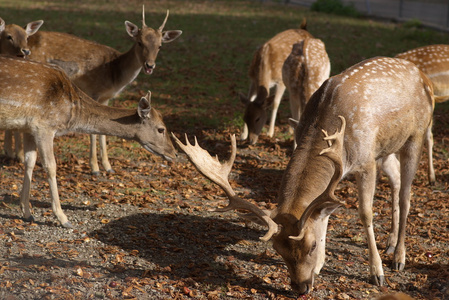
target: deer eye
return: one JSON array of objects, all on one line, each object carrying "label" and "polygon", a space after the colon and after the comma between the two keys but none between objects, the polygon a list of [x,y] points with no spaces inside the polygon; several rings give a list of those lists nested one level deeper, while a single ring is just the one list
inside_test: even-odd
[{"label": "deer eye", "polygon": [[311,248],[309,252],[309,255],[311,255],[316,249],[317,244],[316,241],[314,241]]},{"label": "deer eye", "polygon": [[163,133],[165,132],[165,128],[158,128],[158,132],[162,134]]},{"label": "deer eye", "polygon": [[7,39],[12,41],[13,39],[13,38],[10,34],[9,36],[8,34]]}]

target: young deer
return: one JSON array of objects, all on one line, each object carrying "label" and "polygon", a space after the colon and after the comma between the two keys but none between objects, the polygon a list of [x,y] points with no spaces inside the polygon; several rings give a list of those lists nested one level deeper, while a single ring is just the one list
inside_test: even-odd
[{"label": "young deer", "polygon": [[[396,55],[395,57],[405,59],[412,62],[423,72],[427,75],[432,82],[434,87],[435,101],[437,104],[449,100],[449,45],[431,45],[410,50]],[[435,173],[433,165],[433,135],[431,131],[429,131],[429,135],[426,140],[428,149],[428,160],[429,170],[428,174],[429,184],[435,184]]]},{"label": "young deer", "polygon": [[[134,45],[124,54],[107,46],[64,33],[39,31],[28,39],[28,44],[31,51],[30,60],[57,65],[63,69],[78,87],[93,99],[107,106],[109,100],[115,96],[124,88],[137,77],[141,70],[148,75],[152,74],[156,66],[156,58],[163,43],[171,42],[181,35],[182,31],[177,30],[163,31],[169,14],[168,12],[161,26],[157,29],[149,28],[145,22],[145,13],[143,7],[142,18],[142,29],[129,21],[125,21],[126,32],[134,39]],[[108,159],[106,140],[106,136],[99,136],[102,165],[107,172],[114,172]],[[99,174],[96,147],[96,135],[91,135],[90,160],[91,169],[93,174]]]},{"label": "young deer", "polygon": [[[285,61],[282,68],[282,76],[283,82],[289,92],[290,102],[290,106],[292,117],[289,121],[293,128],[296,127],[307,102],[313,94],[330,75],[330,61],[323,42],[319,39],[311,38],[307,37],[302,41],[293,45],[292,50],[290,54]],[[296,140],[294,140],[294,150],[296,147]]]},{"label": "young deer", "polygon": [[[269,128],[267,135],[272,137],[274,133],[274,129],[277,111],[286,87],[282,80],[282,67],[285,60],[292,50],[292,45],[305,39],[312,36],[306,29],[306,21],[304,20],[299,29],[292,29],[279,33],[264,44],[258,49],[254,55],[249,71],[249,75],[251,82],[249,90],[248,97],[240,94],[240,99],[245,105],[244,120],[245,124],[240,139],[245,140],[249,137],[249,143],[255,144],[267,120],[267,109],[272,103],[272,110]],[[269,96],[272,86],[276,89],[274,96]]]},{"label": "young deer", "polygon": [[111,135],[139,142],[144,149],[170,160],[175,157],[176,152],[168,135],[160,113],[151,107],[150,93],[145,97],[141,98],[137,109],[112,108],[94,101],[72,83],[63,71],[56,67],[26,60],[7,57],[0,57],[0,122],[0,129],[22,131],[24,136],[25,164],[25,173],[20,200],[22,212],[25,220],[33,220],[29,202],[31,181],[37,155],[36,150],[40,151],[43,168],[47,171],[52,203],[52,209],[58,220],[65,227],[72,227],[60,205],[56,179],[56,165],[53,148],[53,140],[56,135],[60,135],[70,132]]},{"label": "young deer", "polygon": [[[21,57],[27,57],[30,53],[27,42],[28,37],[36,33],[43,23],[42,20],[30,22],[23,28],[17,25],[13,24],[6,25],[5,21],[0,17],[0,54]],[[4,147],[6,155],[11,158],[16,158],[23,163],[24,158],[23,147],[21,141],[20,135],[16,133],[15,144],[15,150],[13,150],[13,137],[12,132],[8,130],[9,131],[5,131],[5,136]]]},{"label": "young deer", "polygon": [[[424,139],[431,125],[434,104],[432,83],[414,64],[401,59],[379,57],[366,60],[327,80],[313,95],[307,104],[296,130],[298,145],[285,171],[278,195],[278,207],[270,213],[253,209],[259,219],[270,225],[269,232],[262,238],[267,241],[276,232],[276,224],[281,225],[280,232],[273,237],[273,246],[286,262],[290,275],[292,288],[303,295],[312,290],[315,275],[321,270],[325,259],[325,244],[328,218],[333,211],[343,204],[334,194],[337,184],[346,174],[355,173],[359,196],[359,214],[367,236],[371,279],[376,285],[382,285],[384,281],[382,262],[377,249],[374,235],[372,206],[376,182],[376,163],[381,160],[383,169],[389,178],[392,187],[393,209],[392,227],[388,241],[389,252],[393,252],[393,269],[403,270],[405,263],[405,238],[407,218],[409,210],[411,186],[420,158]],[[212,181],[223,187],[229,173],[233,158],[223,167],[210,163],[213,159],[189,144],[185,145],[177,139],[177,144],[185,151],[195,166]],[[229,198],[231,193],[226,191]]]}]

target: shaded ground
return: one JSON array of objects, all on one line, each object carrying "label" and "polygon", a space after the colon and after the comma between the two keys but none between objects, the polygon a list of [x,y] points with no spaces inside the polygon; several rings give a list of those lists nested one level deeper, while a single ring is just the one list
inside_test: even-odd
[{"label": "shaded ground", "polygon": [[[243,222],[235,213],[215,213],[208,210],[228,203],[220,190],[202,177],[182,155],[177,163],[169,165],[145,152],[136,145],[119,139],[109,138],[112,160],[116,173],[91,177],[87,163],[88,136],[70,136],[57,139],[58,177],[63,209],[77,228],[69,230],[57,226],[48,201],[48,187],[41,166],[36,166],[32,198],[36,223],[28,224],[21,221],[18,205],[22,174],[22,166],[0,155],[0,299],[289,299],[298,297],[290,289],[286,267],[270,245],[257,239],[264,234],[264,228]],[[345,180],[339,185],[338,195],[348,203],[331,217],[327,239],[327,261],[316,281],[314,292],[302,299],[374,299],[383,294],[401,291],[417,299],[449,299],[449,253],[448,192],[449,164],[447,152],[448,120],[444,111],[437,111],[435,118],[435,162],[438,184],[434,187],[427,187],[425,154],[415,181],[407,237],[407,261],[404,273],[390,270],[391,256],[382,253],[387,285],[381,288],[368,284],[367,248],[361,224],[357,216],[356,188],[353,182]],[[241,196],[269,209],[273,209],[279,182],[290,154],[291,141],[284,139],[289,128],[283,123],[277,128],[277,138],[262,137],[258,146],[246,147],[240,145],[230,182]],[[375,199],[375,227],[379,248],[384,248],[390,218],[389,189],[385,178],[381,177]],[[224,160],[229,154],[229,132],[202,131],[197,133],[201,146]],[[182,134],[183,128],[173,128],[174,132]]]}]

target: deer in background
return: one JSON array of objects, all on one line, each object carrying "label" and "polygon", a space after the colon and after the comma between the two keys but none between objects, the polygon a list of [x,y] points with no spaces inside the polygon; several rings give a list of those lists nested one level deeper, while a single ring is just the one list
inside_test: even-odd
[{"label": "deer in background", "polygon": [[[6,25],[5,21],[0,17],[0,54],[21,57],[27,57],[30,53],[27,42],[28,37],[36,33],[43,23],[42,20],[30,22],[23,28],[17,25],[13,24]],[[21,141],[20,135],[16,133],[15,142],[15,150],[13,150],[13,136],[11,131],[5,131],[5,138],[4,147],[6,155],[11,158],[17,158],[20,162],[24,161],[23,147]]]},{"label": "deer in background", "polygon": [[[143,6],[142,17],[142,29],[129,21],[125,21],[126,32],[135,40],[133,46],[126,53],[121,53],[113,48],[74,36],[67,33],[39,31],[28,39],[28,44],[31,51],[30,60],[57,65],[65,71],[73,82],[78,87],[93,99],[105,105],[124,88],[137,77],[141,70],[147,75],[152,74],[156,66],[156,58],[163,43],[171,42],[181,35],[183,31],[177,30],[163,31],[169,14],[168,10],[162,25],[157,29],[149,28],[145,22],[145,12]],[[96,145],[96,135],[91,135],[90,158],[90,166],[93,174],[99,174]],[[106,136],[99,136],[102,165],[106,171],[113,172],[108,158],[106,140]]]},{"label": "deer in background", "polygon": [[[286,88],[282,80],[282,67],[285,60],[292,50],[292,45],[305,39],[312,36],[306,29],[307,25],[305,19],[299,29],[290,29],[276,35],[260,47],[254,55],[249,71],[249,75],[251,82],[247,97],[240,93],[240,100],[245,104],[244,120],[245,124],[242,132],[240,138],[245,141],[249,136],[249,144],[255,144],[267,120],[267,109],[272,104],[271,118],[267,135],[273,137],[276,117],[279,105]],[[270,89],[275,86],[275,95],[270,97]]]},{"label": "deer in background", "polygon": [[[427,75],[432,82],[434,87],[435,101],[437,104],[449,100],[449,45],[430,45],[410,50],[396,55],[395,57],[405,59],[412,62],[423,72]],[[427,140],[429,170],[428,175],[429,184],[434,184],[436,179],[433,163],[433,135],[430,129],[429,131]]]},{"label": "deer in background", "polygon": [[[283,82],[289,92],[290,106],[292,117],[289,121],[293,128],[297,128],[296,127],[307,102],[313,94],[330,75],[330,61],[323,42],[319,39],[311,38],[307,37],[302,41],[293,45],[291,52],[283,64],[282,69],[282,76]],[[297,148],[295,139],[293,149]]]},{"label": "deer in background", "polygon": [[68,228],[72,227],[60,205],[56,177],[56,164],[53,147],[54,137],[70,132],[111,135],[139,142],[145,150],[159,155],[168,160],[175,158],[176,153],[159,112],[151,106],[150,94],[140,99],[137,109],[115,108],[100,104],[89,97],[70,81],[66,74],[57,67],[21,59],[0,56],[0,129],[7,130],[15,130],[23,133],[25,157],[24,168],[25,172],[20,199],[20,204],[25,221],[33,221],[29,200],[32,176],[37,156],[37,149],[40,153],[43,167],[47,173],[52,203],[52,209],[61,225]]},{"label": "deer in background", "polygon": [[[432,82],[415,65],[405,60],[385,57],[379,57],[366,60],[327,80],[313,95],[307,104],[296,130],[297,147],[292,156],[283,177],[279,191],[277,208],[270,212],[253,209],[249,211],[270,228],[263,240],[273,239],[273,247],[283,258],[288,268],[292,288],[301,294],[306,294],[313,289],[314,275],[319,273],[325,261],[325,245],[328,220],[333,211],[344,203],[336,198],[334,192],[340,180],[347,174],[354,173],[357,181],[359,202],[359,215],[367,236],[371,282],[377,285],[384,284],[384,274],[381,259],[377,249],[374,233],[372,208],[376,182],[376,167],[378,160],[391,183],[392,193],[392,225],[387,244],[389,252],[393,252],[393,269],[400,270],[404,269],[406,256],[405,239],[407,218],[410,205],[411,185],[418,166],[425,137],[431,124],[434,105]],[[177,143],[203,175],[221,186],[232,203],[235,196],[227,180],[234,157],[222,165],[197,145],[184,144],[176,138]],[[277,224],[281,229],[277,233]]]}]

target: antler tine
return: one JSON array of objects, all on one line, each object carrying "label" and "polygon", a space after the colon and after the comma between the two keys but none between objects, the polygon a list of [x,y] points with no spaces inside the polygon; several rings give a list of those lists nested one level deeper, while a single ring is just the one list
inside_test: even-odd
[{"label": "antler tine", "polygon": [[169,15],[169,10],[167,10],[167,13],[165,18],[162,24],[159,28],[159,31],[162,31],[165,25]]},{"label": "antler tine", "polygon": [[147,27],[146,23],[145,22],[145,12],[144,3],[142,6],[142,25],[143,27]]},{"label": "antler tine", "polygon": [[334,209],[344,204],[343,202],[336,198],[334,192],[342,176],[343,170],[342,160],[341,160],[343,145],[343,141],[346,124],[345,117],[339,116],[342,122],[341,129],[336,131],[336,133],[329,137],[325,130],[322,130],[325,136],[324,139],[329,143],[330,139],[334,141],[328,148],[323,149],[320,153],[320,155],[325,155],[334,163],[335,171],[328,186],[324,192],[310,204],[303,213],[298,223],[299,232],[299,236],[290,236],[291,239],[297,240],[301,240],[304,234],[303,230],[305,223],[310,217],[315,210],[319,207]]},{"label": "antler tine", "polygon": [[186,134],[185,136],[186,140],[186,146],[172,133],[172,135],[178,145],[187,155],[189,159],[199,171],[202,174],[213,182],[220,186],[225,192],[229,200],[229,205],[223,208],[218,208],[213,211],[218,212],[223,212],[236,209],[242,209],[247,210],[253,213],[266,224],[269,228],[268,232],[260,239],[267,242],[278,230],[277,224],[272,220],[268,214],[253,204],[238,197],[230,185],[228,180],[228,176],[230,172],[236,156],[236,141],[235,134],[231,135],[231,142],[232,148],[230,157],[224,164],[220,164],[217,156],[213,158],[208,152],[200,147],[195,136],[195,141],[194,145],[190,144]]}]

